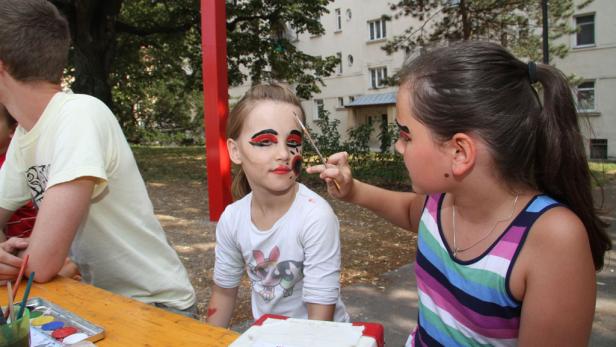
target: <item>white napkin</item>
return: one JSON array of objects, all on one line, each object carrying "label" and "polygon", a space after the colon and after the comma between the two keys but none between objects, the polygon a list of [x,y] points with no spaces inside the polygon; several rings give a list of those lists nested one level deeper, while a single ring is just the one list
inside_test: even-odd
[{"label": "white napkin", "polygon": [[268,319],[259,327],[253,327],[244,333],[251,342],[250,347],[312,347],[316,346],[323,347],[352,347],[357,346],[364,330],[364,326],[354,326],[349,323],[343,323],[289,318],[288,320]]}]

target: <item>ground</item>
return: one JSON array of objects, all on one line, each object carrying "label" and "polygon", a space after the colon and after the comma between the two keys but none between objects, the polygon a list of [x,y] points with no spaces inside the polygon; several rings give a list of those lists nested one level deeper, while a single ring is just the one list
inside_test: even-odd
[{"label": "ground", "polygon": [[[141,171],[146,181],[155,212],[167,233],[168,239],[180,256],[188,271],[197,294],[197,303],[202,319],[209,299],[214,259],[215,223],[209,222],[207,186],[205,171],[205,152],[203,148],[162,148],[134,147],[134,151]],[[340,220],[342,247],[342,287],[352,284],[365,283],[383,287],[381,275],[414,261],[416,239],[414,235],[390,224],[369,211],[350,204],[331,200],[324,191],[324,186],[316,179],[307,185],[329,200]],[[251,318],[249,293],[246,279],[244,279],[231,324],[237,324]],[[616,187],[616,163],[591,163],[591,168],[596,176],[608,187]],[[406,189],[401,184],[395,190]]]},{"label": "ground", "polygon": [[[215,223],[209,222],[207,186],[204,175],[205,171],[205,159],[201,148],[188,152],[184,150],[162,149],[153,151],[145,148],[134,148],[135,152],[157,215],[167,233],[168,239],[180,256],[188,271],[197,294],[197,301],[202,320],[209,299],[214,259]],[[341,226],[342,260],[342,285],[361,283],[370,283],[380,285],[379,276],[414,260],[415,235],[390,224],[369,211],[350,204],[330,199],[324,191],[324,185],[317,182],[308,185],[329,200],[340,221]],[[237,306],[231,324],[242,322],[251,318],[250,300],[246,277],[241,287]]]}]

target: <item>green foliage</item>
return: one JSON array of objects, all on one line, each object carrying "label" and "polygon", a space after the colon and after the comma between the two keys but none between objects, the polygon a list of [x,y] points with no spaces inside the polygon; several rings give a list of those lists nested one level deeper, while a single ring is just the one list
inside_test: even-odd
[{"label": "green foliage", "polygon": [[[461,40],[486,40],[499,42],[504,46],[509,48],[518,56],[541,62],[542,53],[541,46],[542,41],[541,34],[542,21],[541,0],[502,1],[486,0],[465,0],[453,1],[431,0],[400,0],[391,8],[398,11],[395,18],[402,16],[411,16],[418,21],[418,25],[407,28],[404,33],[389,40],[383,49],[389,53],[402,49],[410,50]],[[566,44],[555,45],[553,40],[576,31],[571,26],[570,17],[575,9],[574,0],[549,1],[549,29],[550,55],[562,58],[567,54]],[[578,5],[578,9],[586,6],[593,1],[588,0]]]},{"label": "green foliage", "polygon": [[379,142],[379,146],[381,153],[386,153],[391,151],[391,147],[393,143],[396,139],[397,133],[397,128],[394,124],[388,123],[387,119],[382,119],[379,128],[379,132],[378,136]]},{"label": "green foliage", "polygon": [[366,157],[370,152],[369,142],[370,136],[374,129],[371,123],[365,123],[358,126],[351,128],[347,130],[348,138],[344,145],[347,152],[351,153],[356,154],[358,159],[362,159]]},{"label": "green foliage", "polygon": [[[338,152],[343,150],[340,139],[340,135],[338,128],[340,121],[339,119],[330,119],[330,112],[322,108],[318,119],[314,121],[314,122],[317,127],[318,131],[316,132],[309,130],[317,146],[324,156]],[[308,154],[312,153],[316,154],[311,145],[308,145]]]},{"label": "green foliage", "polygon": [[[71,24],[71,33],[74,39],[71,51],[71,65],[67,71],[67,80],[73,80],[71,86],[75,92],[93,95],[107,103],[117,116],[129,140],[140,144],[171,133],[177,134],[194,133],[193,141],[199,141],[203,115],[201,33],[200,24],[201,20],[200,1],[194,0],[163,1],[159,0],[92,0],[88,1],[66,0],[50,0],[61,10]],[[339,60],[334,56],[322,57],[312,56],[297,50],[292,43],[295,39],[293,32],[318,35],[324,32],[318,17],[327,12],[326,5],[332,0],[227,0],[227,41],[229,85],[237,85],[249,80],[254,83],[274,79],[297,85],[297,92],[300,97],[309,98],[311,94],[319,91],[324,78],[333,72]]]}]

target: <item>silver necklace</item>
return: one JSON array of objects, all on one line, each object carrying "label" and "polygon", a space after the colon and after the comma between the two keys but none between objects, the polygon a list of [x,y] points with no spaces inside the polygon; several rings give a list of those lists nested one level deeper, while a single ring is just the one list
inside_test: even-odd
[{"label": "silver necklace", "polygon": [[455,218],[456,214],[455,209],[455,200],[452,204],[452,218],[453,240],[453,256],[456,257],[458,253],[462,253],[467,251],[471,249],[487,238],[495,229],[498,224],[505,221],[509,220],[514,214],[519,196],[519,192],[515,198],[513,202],[513,206],[511,212],[508,217],[496,221],[492,228],[481,238],[471,245],[465,248],[458,248],[456,244],[456,229]]}]

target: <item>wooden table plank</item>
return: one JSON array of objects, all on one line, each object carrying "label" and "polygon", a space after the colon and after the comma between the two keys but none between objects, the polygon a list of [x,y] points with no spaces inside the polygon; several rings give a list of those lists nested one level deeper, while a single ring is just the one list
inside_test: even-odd
[{"label": "wooden table plank", "polygon": [[[29,297],[40,297],[78,315],[96,325],[103,327],[105,331],[105,338],[95,343],[101,347],[124,346],[227,346],[239,336],[236,332],[212,326],[205,323],[176,314],[85,284],[66,278],[58,277],[52,281],[44,284],[33,283]],[[22,282],[16,298],[21,301],[26,282]],[[6,294],[0,294],[0,303],[6,306],[7,298]]]}]

